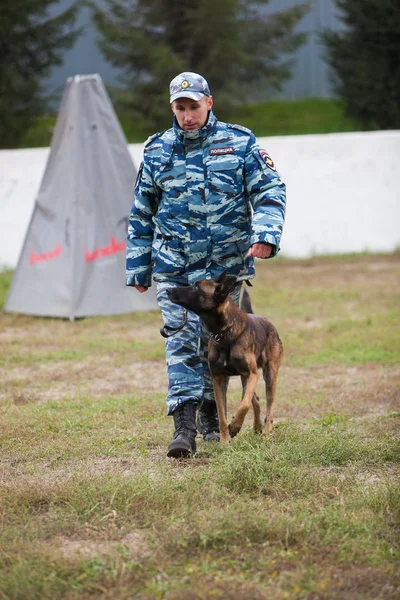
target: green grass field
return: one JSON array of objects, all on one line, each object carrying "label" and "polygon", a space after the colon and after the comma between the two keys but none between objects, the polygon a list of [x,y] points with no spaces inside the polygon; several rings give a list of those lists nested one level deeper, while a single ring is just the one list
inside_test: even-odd
[{"label": "green grass field", "polygon": [[[343,106],[340,102],[322,99],[306,99],[308,100],[271,102],[257,105],[239,107],[231,121],[249,127],[258,137],[270,136],[357,131],[362,129],[361,125],[356,121],[345,116]],[[37,119],[26,133],[20,147],[38,147],[50,145],[51,137],[56,120],[56,116],[48,116]],[[144,141],[153,131],[143,129],[140,123],[134,123],[129,118],[119,115],[120,121],[129,143],[139,143]],[[216,104],[215,111],[218,117],[218,104]]]},{"label": "green grass field", "polygon": [[[258,275],[251,292],[256,313],[267,315],[277,327],[286,350],[279,378],[274,430],[268,440],[252,432],[250,414],[241,433],[227,447],[198,441],[198,454],[189,461],[166,459],[166,447],[172,435],[172,420],[165,415],[166,376],[160,314],[146,313],[71,321],[0,314],[0,600],[104,599],[229,600],[355,600],[398,599],[400,594],[400,297],[400,253],[390,255],[326,257],[295,261],[283,258],[258,263]],[[239,383],[235,377],[229,387],[229,415],[240,399]],[[4,299],[12,274],[0,274],[0,303]],[[265,398],[261,382],[258,393]]]}]

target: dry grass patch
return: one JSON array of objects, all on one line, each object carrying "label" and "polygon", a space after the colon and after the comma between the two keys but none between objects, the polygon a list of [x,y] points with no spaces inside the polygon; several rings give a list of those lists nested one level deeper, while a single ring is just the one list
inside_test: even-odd
[{"label": "dry grass patch", "polygon": [[166,387],[167,381],[166,373],[163,362],[149,361],[139,361],[121,366],[117,365],[105,355],[98,357],[88,357],[77,362],[64,362],[60,361],[47,364],[32,365],[3,370],[3,382],[0,388],[0,401],[10,401],[17,404],[53,400],[68,400],[86,396],[94,397],[134,395],[154,395]]},{"label": "dry grass patch", "polygon": [[[13,600],[103,599],[126,600],[233,598],[330,600],[399,598],[400,526],[400,375],[399,306],[400,254],[386,256],[333,257],[299,261],[281,259],[259,263],[257,279],[251,292],[256,312],[268,315],[278,328],[286,350],[278,384],[274,433],[266,440],[251,432],[251,416],[228,449],[198,440],[198,454],[190,461],[167,460],[164,453],[172,433],[172,420],[165,415],[166,372],[160,315],[154,312],[72,322],[11,315],[0,315],[0,596]],[[240,396],[240,380],[232,379],[229,390],[229,412],[234,412]],[[264,403],[262,382],[257,388]]]},{"label": "dry grass patch", "polygon": [[[52,551],[60,553],[61,557],[67,559],[89,559],[97,556],[104,557],[108,557],[116,554],[122,550],[128,554],[131,559],[142,559],[147,557],[151,552],[148,546],[143,532],[139,531],[131,531],[118,540],[109,541],[95,541],[88,539],[73,540],[63,537],[56,538],[47,542],[48,548]],[[113,520],[116,519],[116,513],[114,511],[104,516],[103,519]]]}]

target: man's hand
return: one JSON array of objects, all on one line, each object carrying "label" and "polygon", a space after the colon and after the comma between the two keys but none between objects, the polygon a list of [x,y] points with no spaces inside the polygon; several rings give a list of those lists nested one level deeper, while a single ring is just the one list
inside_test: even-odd
[{"label": "man's hand", "polygon": [[250,247],[248,253],[247,257],[253,257],[262,259],[269,258],[273,250],[273,245],[269,243],[265,242],[256,243]]},{"label": "man's hand", "polygon": [[134,287],[141,293],[146,292],[148,289],[148,287],[139,285],[135,285]]}]

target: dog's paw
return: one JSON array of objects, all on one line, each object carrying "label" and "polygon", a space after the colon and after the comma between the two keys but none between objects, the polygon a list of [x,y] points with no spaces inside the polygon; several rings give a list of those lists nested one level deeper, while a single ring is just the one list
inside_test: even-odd
[{"label": "dog's paw", "polygon": [[240,429],[236,428],[235,427],[232,423],[228,425],[229,433],[229,434],[232,439],[234,437],[239,433]]}]

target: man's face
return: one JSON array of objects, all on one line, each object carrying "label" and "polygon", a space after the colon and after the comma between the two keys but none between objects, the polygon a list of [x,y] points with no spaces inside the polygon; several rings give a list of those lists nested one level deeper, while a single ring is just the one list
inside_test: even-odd
[{"label": "man's face", "polygon": [[186,97],[179,98],[172,103],[171,107],[179,125],[184,131],[196,131],[202,128],[207,121],[208,116],[208,112],[211,108],[213,104],[213,100],[211,96],[205,96],[199,101],[195,101],[189,98],[184,98]]}]

